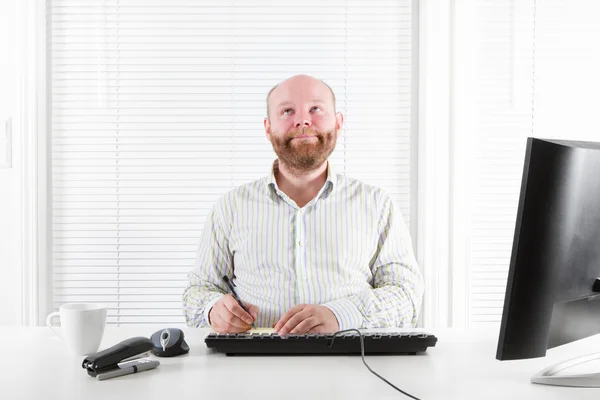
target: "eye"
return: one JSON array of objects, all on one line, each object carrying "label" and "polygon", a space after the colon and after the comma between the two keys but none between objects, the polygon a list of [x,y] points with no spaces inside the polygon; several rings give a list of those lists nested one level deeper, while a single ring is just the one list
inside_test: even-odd
[{"label": "eye", "polygon": [[313,106],[311,109],[311,111],[315,109],[321,110],[322,109],[318,106]]},{"label": "eye", "polygon": [[293,110],[289,108],[284,110],[283,110],[282,114],[289,114],[289,113],[293,112]]}]

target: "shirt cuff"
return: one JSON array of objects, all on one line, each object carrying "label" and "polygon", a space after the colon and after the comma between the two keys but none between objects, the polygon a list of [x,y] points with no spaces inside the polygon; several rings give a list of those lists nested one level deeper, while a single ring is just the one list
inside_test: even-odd
[{"label": "shirt cuff", "polygon": [[323,305],[331,310],[337,319],[340,331],[353,328],[357,329],[362,327],[364,319],[362,314],[357,306],[349,297],[345,298],[339,299],[323,304]]},{"label": "shirt cuff", "polygon": [[207,303],[206,304],[204,312],[204,321],[206,325],[207,326],[211,326],[209,318],[209,314],[211,310],[214,305],[222,296],[222,294],[217,294],[215,298],[211,300]]}]

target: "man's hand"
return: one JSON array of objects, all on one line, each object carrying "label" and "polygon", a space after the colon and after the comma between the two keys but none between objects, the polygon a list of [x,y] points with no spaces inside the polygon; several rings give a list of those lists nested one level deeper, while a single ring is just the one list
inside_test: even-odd
[{"label": "man's hand", "polygon": [[258,313],[258,307],[248,303],[243,304],[249,310],[250,314],[247,314],[230,293],[221,297],[213,306],[209,313],[209,320],[212,327],[216,332],[223,333],[237,333],[244,332],[250,329],[252,323],[256,320]]},{"label": "man's hand", "polygon": [[274,332],[281,334],[285,334],[290,333],[294,334],[315,333],[336,333],[339,329],[339,325],[337,319],[333,313],[328,307],[306,304],[302,304],[293,307],[284,314],[274,326]]}]

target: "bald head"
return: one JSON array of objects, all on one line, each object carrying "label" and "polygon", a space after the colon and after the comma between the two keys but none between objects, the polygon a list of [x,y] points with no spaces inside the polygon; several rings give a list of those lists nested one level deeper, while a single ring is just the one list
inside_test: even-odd
[{"label": "bald head", "polygon": [[[301,92],[309,93],[316,99],[331,101],[334,113],[335,113],[335,95],[330,86],[323,81],[308,75],[295,75],[281,82],[269,90],[267,97],[267,117],[270,117],[273,106],[276,107],[283,103],[288,102],[290,98],[294,97],[294,94]],[[330,93],[329,99],[322,98],[324,95],[323,91]],[[272,97],[274,101],[270,101]]]}]

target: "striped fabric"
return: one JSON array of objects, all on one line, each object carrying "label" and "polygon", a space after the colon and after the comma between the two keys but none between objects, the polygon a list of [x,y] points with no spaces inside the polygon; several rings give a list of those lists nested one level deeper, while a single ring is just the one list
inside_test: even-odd
[{"label": "striped fabric", "polygon": [[209,214],[202,235],[194,268],[188,275],[188,283],[183,295],[183,308],[188,326],[208,327],[208,313],[213,305],[226,291],[222,276],[235,277],[236,290],[243,301],[257,305],[259,310],[256,326],[270,327],[290,308],[298,304],[319,304],[330,308],[338,320],[340,328],[413,327],[416,322],[424,288],[423,278],[414,257],[410,237],[402,215],[394,206],[390,197],[380,189],[334,172],[329,162],[327,181],[316,197],[301,209],[277,187],[274,172],[278,165],[276,160],[269,176],[232,190],[220,199]]}]

